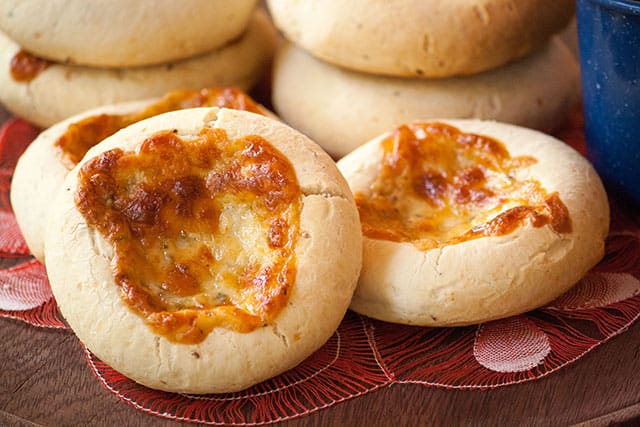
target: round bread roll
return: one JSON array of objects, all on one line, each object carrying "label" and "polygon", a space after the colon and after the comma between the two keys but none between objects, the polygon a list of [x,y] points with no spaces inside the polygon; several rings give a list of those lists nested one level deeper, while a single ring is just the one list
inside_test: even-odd
[{"label": "round bread roll", "polygon": [[468,1],[464,0],[354,0],[347,2],[339,0],[267,0],[268,5],[276,25],[288,39],[325,61],[354,70],[384,75],[410,77],[446,77],[476,73],[500,66],[525,55],[544,44],[553,34],[559,31],[570,21],[575,9],[575,2],[568,0],[527,0],[523,1],[503,0]]},{"label": "round bread roll", "polygon": [[49,0],[45,2],[37,0],[0,0],[0,29],[25,49],[43,58],[62,63],[100,67],[131,67],[151,65],[183,59],[218,48],[240,35],[244,31],[258,0],[187,0],[178,2],[171,0],[144,1],[140,0]]},{"label": "round bread roll", "polygon": [[330,157],[308,139],[280,122],[253,113],[213,107],[177,111],[156,116],[125,128],[92,148],[67,178],[52,207],[45,243],[46,264],[53,293],[66,320],[83,343],[103,361],[140,384],[172,392],[209,393],[237,391],[291,369],[325,343],[336,330],[351,300],[361,265],[362,238],[356,208],[349,188]]},{"label": "round bread roll", "polygon": [[354,193],[364,232],[363,268],[350,309],[374,318],[405,324],[431,326],[459,326],[479,323],[522,313],[548,303],[572,287],[603,255],[609,220],[608,201],[600,179],[586,159],[562,142],[540,132],[497,122],[473,120],[444,120],[437,122],[415,122],[373,139],[339,161],[338,166]]},{"label": "round bread roll", "polygon": [[112,70],[65,65],[45,62],[41,71],[28,81],[17,81],[10,73],[11,63],[21,49],[6,36],[0,35],[0,100],[8,110],[42,127],[48,127],[68,117],[98,106],[155,97],[175,89],[195,89],[214,86],[237,86],[246,91],[268,67],[277,41],[275,30],[264,12],[258,11],[254,15],[246,33],[239,39],[219,49],[200,56],[174,63],[155,66]]},{"label": "round bread roll", "polygon": [[62,184],[67,174],[84,156],[87,150],[118,130],[143,119],[165,112],[181,109],[206,106],[217,106],[251,111],[276,118],[272,113],[256,103],[248,96],[235,88],[211,88],[211,89],[172,91],[160,99],[144,100],[99,107],[64,120],[41,133],[28,147],[18,161],[13,175],[10,195],[12,207],[25,240],[32,254],[40,261],[44,261],[44,238],[47,216],[57,191]]},{"label": "round bread roll", "polygon": [[301,49],[289,44],[283,46],[276,55],[273,77],[273,104],[280,117],[292,126],[311,137],[333,156],[339,158],[379,134],[409,121],[442,117],[492,119],[547,131],[560,124],[579,100],[579,70],[575,59],[561,41],[555,39],[542,50],[524,59],[504,67],[473,76],[432,80],[383,77],[348,71],[317,60]]}]

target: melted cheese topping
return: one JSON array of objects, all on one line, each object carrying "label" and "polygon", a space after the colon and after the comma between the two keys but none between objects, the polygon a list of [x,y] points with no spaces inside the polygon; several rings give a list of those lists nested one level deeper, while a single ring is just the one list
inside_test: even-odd
[{"label": "melted cheese topping", "polygon": [[512,158],[503,144],[489,137],[461,132],[454,127],[440,123],[425,123],[401,126],[382,142],[383,159],[377,176],[366,193],[360,191],[355,195],[364,234],[370,238],[412,243],[422,251],[481,237],[509,234],[525,223],[538,227],[548,224],[558,233],[571,232],[571,223],[568,211],[556,192],[549,195],[539,183],[528,176],[528,167],[537,162],[533,157],[525,156]]},{"label": "melted cheese topping", "polygon": [[40,73],[50,66],[52,62],[34,55],[24,50],[19,50],[11,59],[9,68],[11,77],[18,82],[29,82],[36,78]]},{"label": "melted cheese topping", "polygon": [[260,136],[248,136],[235,140],[228,139],[225,130],[205,128],[198,137],[185,141],[169,130],[160,132],[145,140],[137,152],[125,152],[117,148],[103,153],[81,166],[75,204],[89,225],[103,235],[114,248],[112,268],[115,281],[126,304],[156,332],[177,343],[195,343],[204,340],[213,327],[221,327],[240,332],[248,332],[272,322],[287,303],[296,275],[295,247],[298,235],[302,196],[293,167],[281,153]]},{"label": "melted cheese topping", "polygon": [[127,114],[102,114],[85,118],[77,122],[70,124],[64,134],[59,137],[54,144],[69,170],[73,168],[84,156],[89,149],[107,137],[121,129],[144,119],[166,112],[190,108],[215,106],[248,111],[263,114],[257,104],[247,95],[237,88],[227,87],[223,88],[207,88],[199,90],[178,90],[170,92],[157,102],[141,110]]}]

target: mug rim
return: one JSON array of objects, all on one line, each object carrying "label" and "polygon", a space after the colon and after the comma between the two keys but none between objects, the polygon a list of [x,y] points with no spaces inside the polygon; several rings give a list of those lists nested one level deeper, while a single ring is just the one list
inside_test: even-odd
[{"label": "mug rim", "polygon": [[583,2],[587,1],[591,3],[595,3],[607,8],[619,11],[623,13],[629,14],[640,15],[640,1],[634,0],[582,0]]}]

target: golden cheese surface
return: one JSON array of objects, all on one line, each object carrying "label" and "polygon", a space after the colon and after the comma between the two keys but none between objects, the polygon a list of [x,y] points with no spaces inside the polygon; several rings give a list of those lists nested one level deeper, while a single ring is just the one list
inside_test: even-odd
[{"label": "golden cheese surface", "polygon": [[113,247],[112,273],[123,301],[157,333],[179,343],[196,343],[202,341],[213,328],[221,327],[240,332],[249,332],[272,322],[286,304],[296,277],[295,245],[298,237],[302,195],[294,169],[286,157],[259,135],[230,139],[223,129],[204,128],[199,135],[186,140],[170,130],[159,132],[147,138],[135,153],[112,148],[82,164],[74,201],[89,225],[100,233]]},{"label": "golden cheese surface", "polygon": [[440,123],[417,123],[400,127],[382,142],[383,158],[377,175],[366,192],[356,192],[355,197],[360,215],[364,235],[370,238],[412,243],[422,251],[486,236],[506,235],[526,223],[538,227],[548,224],[558,233],[571,232],[571,223],[568,211],[556,192],[548,195],[539,182],[528,177],[526,169],[537,161],[531,156],[511,157],[503,143],[489,137],[462,132],[453,126]]}]

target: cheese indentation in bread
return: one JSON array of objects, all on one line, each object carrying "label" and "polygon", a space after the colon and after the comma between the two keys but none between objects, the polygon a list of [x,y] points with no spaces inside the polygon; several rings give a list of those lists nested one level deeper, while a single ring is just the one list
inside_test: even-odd
[{"label": "cheese indentation in bread", "polygon": [[140,111],[127,114],[102,114],[88,117],[70,125],[65,132],[54,144],[69,169],[73,168],[84,156],[89,149],[107,137],[125,127],[142,120],[166,112],[189,108],[217,106],[263,114],[257,104],[247,95],[237,88],[229,87],[221,88],[207,88],[199,90],[178,90],[170,92],[157,102]]},{"label": "cheese indentation in bread", "polygon": [[382,141],[383,157],[376,179],[371,184],[367,193],[357,192],[355,196],[361,219],[364,235],[371,238],[402,242],[410,242],[422,250],[453,244],[481,237],[509,234],[525,223],[539,227],[549,224],[556,233],[567,233],[571,231],[571,222],[567,208],[556,193],[548,194],[539,182],[529,177],[527,168],[538,161],[530,156],[511,157],[503,143],[489,137],[462,132],[453,126],[440,123],[416,123],[399,127]]},{"label": "cheese indentation in bread", "polygon": [[154,332],[178,343],[196,343],[204,340],[213,328],[220,327],[239,332],[248,332],[271,323],[287,303],[296,275],[295,245],[298,237],[302,196],[295,172],[288,159],[261,136],[246,136],[232,141],[222,129],[204,128],[198,136],[183,139],[171,130],[159,132],[147,138],[135,153],[113,148],[89,160],[81,167],[74,202],[89,226],[98,231],[113,246],[112,273],[122,298],[132,311],[141,316]]},{"label": "cheese indentation in bread", "polygon": [[36,56],[24,50],[19,50],[11,59],[9,68],[11,76],[16,82],[29,82],[37,77],[38,75],[52,64],[52,62]]}]

